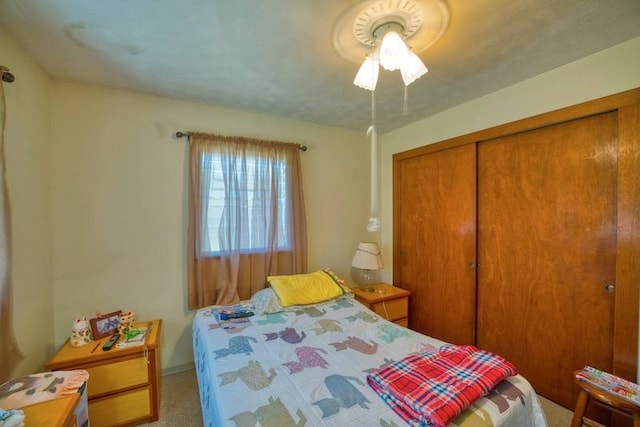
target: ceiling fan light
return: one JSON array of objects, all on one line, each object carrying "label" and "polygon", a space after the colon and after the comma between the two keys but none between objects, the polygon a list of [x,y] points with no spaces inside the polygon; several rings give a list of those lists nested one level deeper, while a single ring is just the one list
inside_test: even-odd
[{"label": "ceiling fan light", "polygon": [[378,60],[372,55],[367,55],[364,61],[360,67],[353,82],[354,85],[367,90],[374,91],[376,87],[379,73],[379,67]]},{"label": "ceiling fan light", "polygon": [[409,51],[402,37],[396,31],[389,31],[383,36],[379,50],[380,64],[385,70],[392,71],[400,69],[406,58],[409,52]]},{"label": "ceiling fan light", "polygon": [[400,69],[400,70],[405,86],[407,86],[428,72],[428,70],[425,65],[417,55],[413,51],[408,51],[406,58]]}]

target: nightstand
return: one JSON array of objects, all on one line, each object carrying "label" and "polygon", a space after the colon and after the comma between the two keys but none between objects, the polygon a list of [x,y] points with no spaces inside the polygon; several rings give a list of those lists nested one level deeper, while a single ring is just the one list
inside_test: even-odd
[{"label": "nightstand", "polygon": [[[158,420],[159,398],[159,354],[162,320],[134,323],[133,328],[149,327],[144,344],[138,346],[118,348],[114,346],[110,351],[103,351],[102,347],[109,337],[90,342],[82,347],[72,347],[68,339],[45,366],[49,370],[86,369],[89,373],[89,380],[87,384],[90,426],[94,427],[127,425]],[[118,342],[123,341],[122,336]]]},{"label": "nightstand", "polygon": [[74,412],[80,400],[80,393],[69,394],[61,397],[30,405],[20,408],[24,412],[25,418],[25,425],[29,426],[50,427],[78,427],[76,423],[76,418]]},{"label": "nightstand", "polygon": [[357,300],[382,317],[404,327],[408,327],[408,300],[410,295],[410,291],[383,283],[374,284],[374,292],[368,292],[358,288],[351,288],[354,295]]}]

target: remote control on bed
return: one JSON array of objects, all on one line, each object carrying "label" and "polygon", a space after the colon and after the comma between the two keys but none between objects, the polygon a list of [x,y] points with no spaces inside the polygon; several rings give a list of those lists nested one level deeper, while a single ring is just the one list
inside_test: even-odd
[{"label": "remote control on bed", "polygon": [[250,317],[254,315],[254,312],[250,311],[242,311],[244,312],[230,313],[221,313],[220,315],[220,320],[236,319]]}]

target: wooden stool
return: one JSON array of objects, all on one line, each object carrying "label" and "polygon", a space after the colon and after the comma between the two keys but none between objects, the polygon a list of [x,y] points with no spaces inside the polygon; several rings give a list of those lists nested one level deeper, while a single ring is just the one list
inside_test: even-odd
[{"label": "wooden stool", "polygon": [[575,376],[580,371],[574,371],[574,382],[582,389],[578,397],[574,413],[570,427],[582,427],[583,421],[590,426],[601,426],[597,423],[592,423],[587,419],[583,419],[583,417],[590,399],[594,399],[604,404],[604,406],[615,412],[631,415],[633,419],[633,427],[640,427],[640,406],[623,399],[605,390],[596,387],[584,381],[578,380]]}]

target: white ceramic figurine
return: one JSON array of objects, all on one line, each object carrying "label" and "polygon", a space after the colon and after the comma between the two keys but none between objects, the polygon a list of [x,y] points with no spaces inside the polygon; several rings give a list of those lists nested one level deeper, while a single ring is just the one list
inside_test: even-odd
[{"label": "white ceramic figurine", "polygon": [[72,329],[70,340],[70,344],[75,347],[80,347],[86,344],[91,341],[91,335],[89,322],[85,317],[75,319],[73,324]]}]

